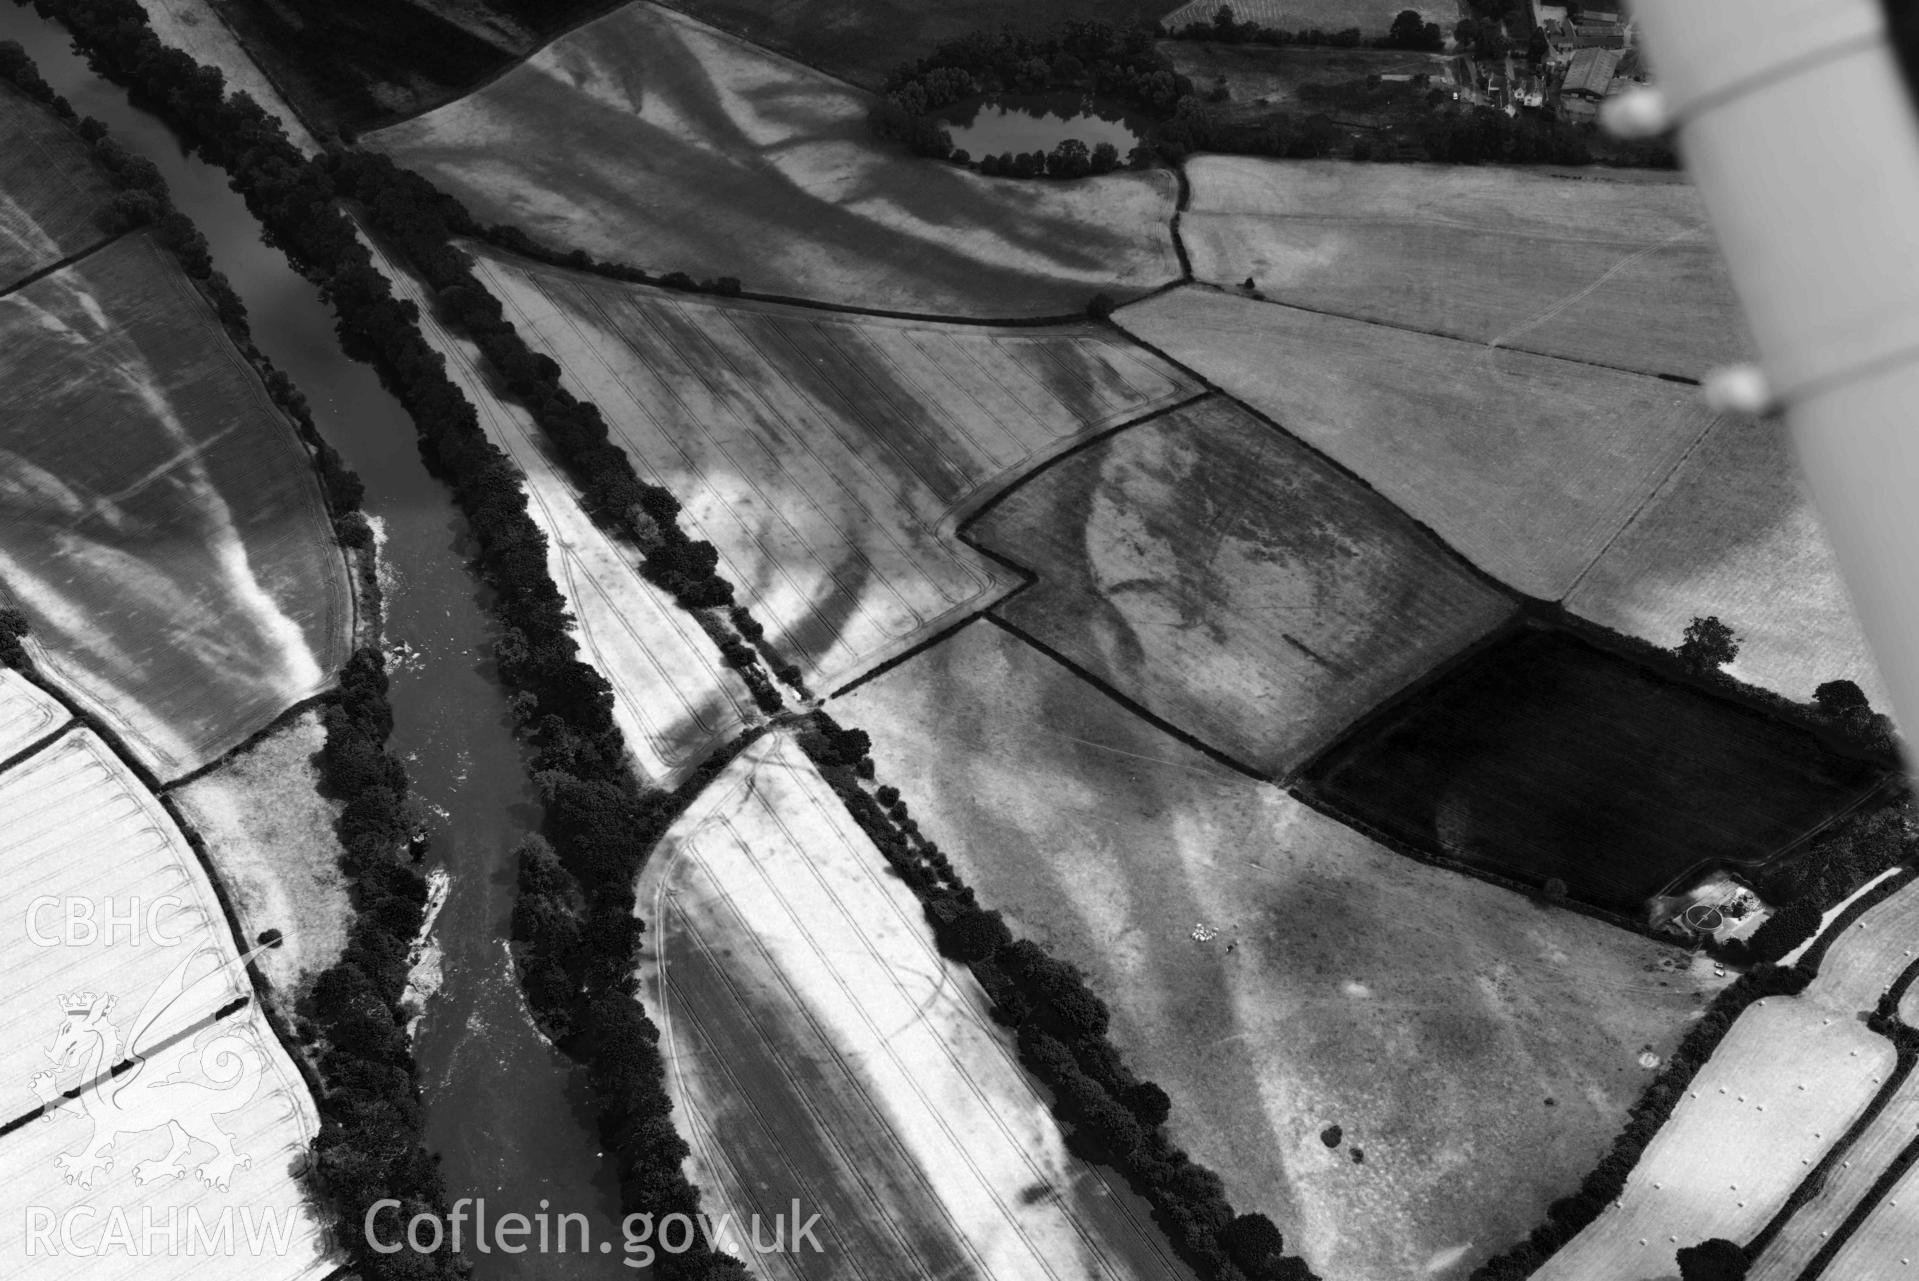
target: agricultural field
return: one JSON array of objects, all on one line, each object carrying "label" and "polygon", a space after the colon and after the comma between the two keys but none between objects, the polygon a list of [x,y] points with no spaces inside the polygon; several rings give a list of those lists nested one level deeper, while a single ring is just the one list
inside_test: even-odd
[{"label": "agricultural field", "polygon": [[1352,471],[1482,569],[1530,595],[1556,600],[1569,590],[1714,421],[1694,389],[1652,378],[1258,302],[1199,287],[1186,287],[1121,310],[1115,317],[1125,329],[1174,358]]},{"label": "agricultural field", "polygon": [[53,698],[20,674],[8,668],[0,667],[0,762],[9,759],[55,731],[69,719],[65,709]]},{"label": "agricultural field", "polygon": [[1887,1281],[1907,1275],[1913,1265],[1908,1261],[1919,1258],[1919,1167],[1912,1167],[1895,1182],[1841,1248],[1830,1259],[1820,1276],[1845,1281]]},{"label": "agricultural field", "polygon": [[634,2],[570,34],[472,95],[363,139],[461,199],[482,224],[517,224],[541,242],[659,271],[737,278],[748,290],[878,309],[999,317],[1078,314],[1097,291],[1130,298],[1178,277],[1180,269],[1170,235],[1176,183],[1166,170],[1120,173],[1066,183],[987,179],[958,167],[911,161],[898,147],[873,140],[865,123],[869,99],[851,87],[653,5]]},{"label": "agricultural field", "polygon": [[0,879],[13,906],[0,942],[0,1124],[30,1112],[42,1102],[30,1084],[49,1064],[42,1051],[63,1026],[63,994],[84,991],[114,997],[117,1026],[130,1035],[139,1016],[142,1043],[154,1043],[199,1021],[250,989],[243,973],[220,967],[235,956],[228,924],[191,848],[167,812],[97,736],[76,728],[0,774]]},{"label": "agricultural field", "polygon": [[[1755,1261],[1746,1281],[1798,1281],[1807,1265],[1838,1230],[1873,1185],[1905,1147],[1919,1136],[1919,1075],[1908,1075],[1889,1099],[1881,1112],[1847,1149],[1841,1164],[1829,1170],[1824,1184],[1812,1198],[1794,1212],[1781,1231]],[[1857,1277],[1859,1272],[1827,1273],[1835,1277]]]},{"label": "agricultural field", "polygon": [[[0,1271],[41,1281],[320,1281],[340,1270],[344,1258],[328,1248],[323,1224],[309,1203],[301,1174],[320,1123],[304,1083],[255,1006],[250,1004],[103,1086],[88,1089],[41,1120],[0,1137],[0,1170],[12,1204],[23,1208],[0,1219]],[[90,1144],[113,1136],[110,1168],[88,1168],[87,1186],[66,1183],[66,1172],[85,1167]],[[123,1006],[87,1022],[79,1039],[86,1054],[99,1042],[90,1033],[102,1018],[111,1026],[131,1012]],[[178,1223],[178,1246],[169,1251],[164,1235],[142,1239],[148,1223],[161,1232]],[[183,1151],[167,1128],[170,1120],[194,1140]],[[225,1214],[232,1228],[230,1248],[219,1236]],[[195,1215],[214,1244],[200,1246]]]},{"label": "agricultural field", "polygon": [[1857,682],[1877,709],[1888,710],[1889,698],[1853,612],[1836,560],[1805,487],[1782,424],[1728,418],[1719,420],[1567,595],[1565,603],[1572,611],[1618,630],[1669,647],[1696,614],[1715,614],[1740,634],[1740,656],[1727,669],[1733,676],[1805,702],[1821,682],[1842,678]]},{"label": "agricultural field", "polygon": [[1468,13],[1460,0],[1190,0],[1160,18],[1167,29],[1177,29],[1194,22],[1212,22],[1221,5],[1229,5],[1235,20],[1290,31],[1319,29],[1330,33],[1356,27],[1368,36],[1384,36],[1398,13],[1408,8],[1418,11],[1426,22],[1437,22],[1450,38],[1454,25]]},{"label": "agricultural field", "polygon": [[0,378],[13,408],[0,465],[0,589],[30,616],[28,646],[47,676],[117,733],[140,762],[167,781],[221,756],[294,704],[324,690],[347,653],[353,624],[351,589],[307,453],[203,301],[164,253],[143,235],[128,237],[0,299]]},{"label": "agricultural field", "polygon": [[229,92],[243,91],[279,120],[293,144],[311,156],[319,151],[318,144],[272,82],[222,20],[211,0],[143,0],[142,7],[156,36],[166,46],[184,51],[199,64],[220,69]]},{"label": "agricultural field", "polygon": [[1112,1173],[1074,1159],[969,971],[937,955],[918,903],[895,877],[805,756],[784,736],[769,734],[732,762],[663,838],[642,880],[640,903],[651,924],[642,991],[660,1025],[677,1115],[691,1123],[692,1172],[712,1213],[772,1216],[796,1198],[820,1217],[821,1252],[758,1256],[766,1278],[995,1276],[1000,1277],[1187,1278],[1145,1211]]},{"label": "agricultural field", "polygon": [[[1679,950],[1401,856],[1159,731],[1000,626],[980,620],[830,703],[829,711],[872,733],[879,778],[910,796],[915,816],[985,902],[1005,910],[1015,931],[1080,967],[1113,1009],[1112,1036],[1130,1064],[1173,1097],[1172,1138],[1221,1175],[1238,1210],[1266,1212],[1321,1275],[1353,1281],[1456,1280],[1526,1231],[1599,1160],[1648,1078],[1639,1056],[1670,1054],[1694,1012],[1726,981]],[[1321,1140],[1328,1125],[1342,1127],[1337,1148]],[[1196,922],[1217,933],[1196,942]]]},{"label": "agricultural field", "polygon": [[315,761],[326,737],[317,712],[309,710],[279,727],[224,763],[169,793],[187,823],[205,840],[209,857],[232,903],[242,937],[250,942],[269,929],[281,932],[281,945],[258,956],[254,962],[283,995],[295,997],[307,980],[339,959],[352,911],[338,863],[344,852],[335,831],[342,805],[319,795],[320,774]]},{"label": "agricultural field", "polygon": [[529,514],[547,536],[548,572],[569,602],[583,658],[611,683],[615,696],[614,714],[640,774],[656,786],[675,787],[711,751],[756,716],[750,693],[694,619],[640,575],[638,551],[613,540],[592,521],[542,432],[522,405],[498,396],[477,346],[448,332],[434,317],[432,303],[414,277],[386,263],[396,296],[418,304],[422,333],[446,359],[446,372],[474,405],[488,438],[507,453],[524,475]]},{"label": "agricultural field", "polygon": [[1817,976],[1805,991],[1806,998],[1819,1000],[1847,1014],[1870,1011],[1882,995],[1919,954],[1919,881],[1905,886],[1864,913],[1835,939],[1822,957]]},{"label": "agricultural field", "polygon": [[47,110],[7,85],[0,84],[0,137],[7,141],[0,149],[0,291],[107,237],[100,219],[114,193],[92,162],[81,139]]},{"label": "agricultural field", "polygon": [[1710,1236],[1745,1241],[1776,1213],[1806,1173],[1867,1106],[1891,1071],[1895,1057],[1891,1043],[1810,999],[1772,997],[1753,1004],[1734,1024],[1642,1155],[1617,1203],[1534,1272],[1532,1281],[1585,1281],[1598,1276],[1671,1276],[1676,1249]]},{"label": "agricultural field", "polygon": [[1754,865],[1793,845],[1880,785],[1881,772],[1865,763],[1830,754],[1810,733],[1669,682],[1560,633],[1529,631],[1494,647],[1361,730],[1311,766],[1309,787],[1334,808],[1417,848],[1535,885],[1557,878],[1580,900],[1638,918],[1646,901],[1684,873],[1708,863]]},{"label": "agricultural field", "polygon": [[1203,155],[1185,166],[1192,193],[1179,227],[1198,280],[1233,287],[1252,277],[1263,295],[1282,303],[1461,339],[1648,373],[1698,378],[1716,366],[1752,358],[1752,345],[1697,195],[1680,175],[1648,171],[1514,169],[1491,166],[1388,165]]},{"label": "agricultural field", "polygon": [[1170,723],[1264,774],[1281,775],[1339,735],[1353,719],[1505,620],[1513,605],[1389,503],[1229,400],[1212,397],[1127,429],[1061,461],[1016,488],[969,527],[969,538],[1034,572],[1039,581],[997,606],[998,615]]},{"label": "agricultural field", "polygon": [[671,490],[683,504],[682,524],[720,549],[721,568],[751,604],[782,656],[800,665],[811,685],[823,689],[851,679],[1012,590],[1014,577],[954,537],[960,519],[1002,485],[1087,436],[1178,403],[1199,390],[1162,361],[1090,325],[1013,330],[844,316],[769,304],[729,302],[613,282],[482,253],[476,272],[530,344],[558,360],[574,393],[599,405],[640,475]]}]

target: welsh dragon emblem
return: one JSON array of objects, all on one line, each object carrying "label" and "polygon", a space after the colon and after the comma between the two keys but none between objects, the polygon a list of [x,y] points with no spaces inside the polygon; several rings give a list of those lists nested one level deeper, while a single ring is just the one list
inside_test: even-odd
[{"label": "welsh dragon emblem", "polygon": [[[266,1069],[262,1050],[252,1037],[226,1032],[155,1046],[154,1025],[198,987],[219,979],[228,964],[219,964],[190,982],[187,975],[197,959],[218,953],[211,948],[191,952],[154,991],[135,1018],[116,1025],[114,996],[80,991],[59,997],[63,1022],[44,1053],[54,1066],[33,1076],[29,1085],[41,1101],[43,1121],[76,1116],[92,1122],[92,1136],[79,1150],[60,1153],[55,1159],[67,1182],[89,1190],[97,1176],[112,1170],[117,1143],[164,1129],[170,1133],[170,1148],[160,1159],[141,1161],[132,1171],[139,1185],[187,1177],[186,1162],[196,1142],[213,1148],[213,1155],[195,1167],[195,1176],[209,1187],[227,1191],[236,1169],[250,1167],[253,1158],[234,1149],[233,1139],[214,1118],[240,1110],[253,1099]],[[108,1075],[123,1060],[131,1064],[119,1077]],[[76,1097],[66,1095],[82,1085]]]}]

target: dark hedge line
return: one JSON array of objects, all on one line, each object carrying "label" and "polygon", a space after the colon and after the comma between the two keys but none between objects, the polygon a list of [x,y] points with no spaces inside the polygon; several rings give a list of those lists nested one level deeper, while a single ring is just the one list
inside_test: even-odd
[{"label": "dark hedge line", "polygon": [[[268,114],[244,94],[225,97],[220,75],[159,44],[135,0],[35,0],[37,10],[66,24],[97,71],[137,92],[211,162],[223,167],[270,239],[330,302],[345,350],[372,366],[414,419],[428,464],[450,485],[479,545],[478,572],[493,591],[501,672],[513,690],[516,715],[532,743],[557,840],[586,887],[588,937],[603,943],[589,976],[589,1024],[580,1041],[602,1108],[602,1130],[621,1178],[623,1207],[630,1212],[694,1212],[699,1197],[679,1168],[687,1149],[673,1129],[655,1030],[626,990],[638,934],[629,888],[612,882],[644,856],[644,824],[629,821],[648,805],[625,771],[623,742],[611,716],[612,692],[603,677],[577,659],[563,599],[546,572],[544,536],[528,515],[518,473],[484,435],[476,416],[417,327],[418,309],[395,298],[344,214],[326,167],[306,161]],[[371,903],[370,919],[417,927],[415,874],[373,858],[400,798],[365,733],[343,737],[336,764],[343,793],[354,788],[343,822],[365,873],[390,893]],[[623,492],[615,484],[594,490],[603,505],[629,499],[660,528],[660,571],[677,570],[681,599],[709,591],[710,567],[693,544],[663,532],[677,506],[664,491]],[[392,1020],[383,1004],[385,985],[362,972],[326,984],[324,1012],[374,1044]],[[355,1132],[366,1152],[343,1142],[328,1150],[340,1185],[356,1196],[375,1190],[375,1180],[349,1177],[406,1119],[396,1115]],[[741,1277],[740,1264],[697,1243],[685,1254],[663,1256],[655,1268],[664,1281]],[[370,1275],[384,1278],[439,1264],[407,1251],[361,1261]],[[547,403],[588,433],[597,417],[564,402]],[[373,935],[356,955],[368,963],[387,961],[386,940]],[[398,1089],[392,1065],[381,1079]],[[371,203],[398,195],[366,192]]]},{"label": "dark hedge line", "polygon": [[1894,1068],[1864,1111],[1795,1188],[1778,1211],[1742,1250],[1749,1262],[1756,1262],[1761,1253],[1776,1239],[1794,1214],[1822,1191],[1829,1177],[1858,1139],[1880,1115],[1919,1061],[1919,1032],[1896,1021],[1896,999],[1889,1004],[1883,999],[1868,1020],[1869,1028],[1893,1041],[1897,1054]]},{"label": "dark hedge line", "polygon": [[[711,543],[689,538],[678,523],[679,503],[667,489],[641,480],[625,451],[613,442],[597,405],[578,399],[560,383],[561,368],[550,356],[534,352],[505,317],[501,303],[473,276],[470,257],[449,244],[454,235],[478,235],[481,230],[459,202],[384,156],[356,151],[328,156],[324,162],[335,193],[365,209],[376,230],[434,292],[436,314],[455,332],[474,341],[503,380],[508,394],[526,407],[547,438],[553,442],[596,523],[640,548],[643,574],[689,609],[730,606],[729,620],[744,619],[762,645],[765,633],[736,600],[734,588],[718,570],[719,552]],[[716,636],[728,664],[738,669],[763,713],[776,713],[784,702],[750,646],[737,636]],[[798,671],[779,664],[779,672],[798,683]]]},{"label": "dark hedge line", "polygon": [[1014,941],[999,912],[982,908],[937,845],[924,836],[896,787],[862,787],[873,775],[869,736],[817,711],[796,726],[796,740],[894,871],[918,896],[942,954],[968,964],[992,1000],[994,1018],[1014,1031],[1021,1061],[1047,1088],[1070,1149],[1085,1159],[1115,1167],[1148,1203],[1176,1251],[1204,1277],[1222,1281],[1313,1281],[1314,1274],[1301,1258],[1284,1256],[1282,1234],[1264,1214],[1235,1214],[1218,1176],[1172,1143],[1164,1129],[1171,1102],[1162,1088],[1135,1075],[1107,1035],[1109,1010],[1074,967],[1052,957],[1030,940]]},{"label": "dark hedge line", "polygon": [[1766,996],[1795,995],[1803,990],[1813,975],[1804,969],[1761,965],[1746,973],[1721,992],[1632,1107],[1626,1124],[1605,1156],[1575,1192],[1552,1203],[1546,1219],[1524,1241],[1475,1268],[1468,1281],[1518,1281],[1529,1276],[1557,1250],[1597,1218],[1620,1193],[1642,1153],[1684,1095],[1689,1084],[1738,1017],[1751,1004]]}]

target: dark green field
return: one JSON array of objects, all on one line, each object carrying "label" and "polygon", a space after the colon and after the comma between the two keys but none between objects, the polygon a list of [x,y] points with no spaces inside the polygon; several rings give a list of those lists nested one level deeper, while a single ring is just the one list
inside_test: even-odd
[{"label": "dark green field", "polygon": [[1564,635],[1533,630],[1502,644],[1354,735],[1309,768],[1307,789],[1343,813],[1421,849],[1538,885],[1559,877],[1575,899],[1636,916],[1644,901],[1690,868],[1706,862],[1759,863],[1790,845],[1863,795],[1882,776],[1875,766],[1832,754],[1807,733],[1670,683]]}]

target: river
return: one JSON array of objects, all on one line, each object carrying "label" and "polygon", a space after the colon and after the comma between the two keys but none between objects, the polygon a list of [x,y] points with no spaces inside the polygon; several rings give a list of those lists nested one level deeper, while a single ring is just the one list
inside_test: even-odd
[{"label": "river", "polygon": [[[446,980],[419,1029],[416,1047],[427,1102],[427,1143],[440,1155],[449,1198],[485,1197],[489,1222],[506,1213],[584,1213],[594,1242],[618,1242],[618,1183],[600,1150],[583,1071],[541,1039],[527,1016],[505,949],[516,884],[511,848],[541,818],[490,657],[493,633],[482,589],[466,565],[475,548],[448,490],[424,469],[411,420],[369,369],[340,352],[330,314],[315,289],[260,239],[258,226],[221,171],[188,155],[170,129],[74,56],[64,30],[24,7],[0,0],[0,37],[24,44],[46,79],[82,114],[102,120],[119,143],[158,165],[177,204],[206,234],[214,260],[247,305],[254,342],[308,396],[316,424],[366,483],[365,512],[385,528],[386,638],[399,659],[393,675],[394,749],[408,764],[415,792],[434,812],[430,860],[450,871],[453,884],[437,925]],[[477,1253],[468,1248],[477,1281],[634,1277],[618,1255]]]}]

